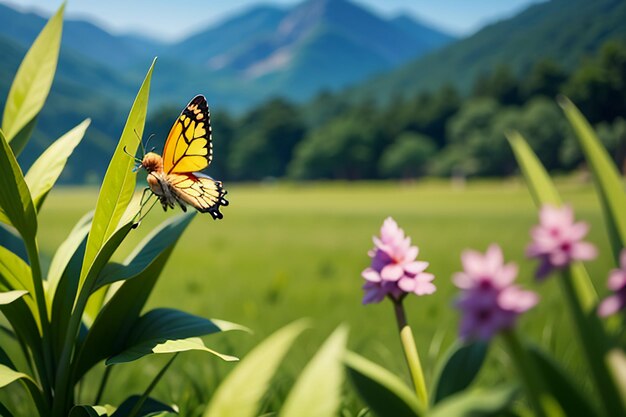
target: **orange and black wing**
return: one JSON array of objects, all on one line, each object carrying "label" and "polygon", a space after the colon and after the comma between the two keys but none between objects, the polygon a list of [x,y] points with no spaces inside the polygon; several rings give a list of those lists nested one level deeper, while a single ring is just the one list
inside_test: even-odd
[{"label": "orange and black wing", "polygon": [[163,151],[164,170],[166,174],[175,173],[189,173],[202,170],[210,164],[212,157],[212,150],[210,116],[207,101],[202,95],[198,95],[185,107],[169,132]]},{"label": "orange and black wing", "polygon": [[221,219],[223,216],[219,209],[222,206],[227,206],[228,202],[225,198],[226,192],[223,188],[221,182],[201,173],[184,173],[180,174],[170,174],[168,177],[169,183],[173,186],[178,198],[187,204],[192,206],[202,213],[209,212],[214,219]]}]

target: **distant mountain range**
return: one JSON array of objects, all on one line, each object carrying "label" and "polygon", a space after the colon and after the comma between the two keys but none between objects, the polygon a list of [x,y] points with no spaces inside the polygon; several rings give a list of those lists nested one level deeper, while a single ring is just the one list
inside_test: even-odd
[{"label": "distant mountain range", "polygon": [[[459,40],[407,15],[384,18],[347,0],[307,0],[293,7],[257,6],[226,19],[175,44],[167,44],[138,36],[114,35],[89,22],[66,19],[58,71],[48,103],[40,117],[33,145],[22,154],[24,162],[32,161],[45,145],[87,117],[94,119],[87,138],[76,152],[104,156],[89,167],[74,168],[70,163],[65,181],[77,181],[102,175],[137,89],[154,55],[159,57],[152,84],[151,111],[166,104],[181,107],[198,92],[207,95],[212,106],[241,112],[273,96],[281,96],[303,102],[322,90],[345,91],[344,95],[357,99],[385,99],[399,93],[410,94],[449,83],[467,91],[475,77],[503,63],[516,72],[526,71],[534,62],[549,57],[571,68],[609,38],[626,37],[626,3],[622,0],[554,0],[534,5],[516,16],[488,26],[467,38]],[[20,61],[47,19],[36,14],[21,12],[0,4],[0,107]]]},{"label": "distant mountain range", "polygon": [[487,75],[502,63],[519,75],[530,69],[538,60],[551,59],[566,69],[574,69],[586,56],[593,55],[607,39],[626,39],[626,2],[622,0],[554,0],[533,5],[512,18],[489,25],[471,36],[439,49],[421,58],[372,79],[347,92],[355,99],[382,97],[387,98],[403,94],[413,94],[420,91],[435,89],[445,84],[451,84],[467,92],[478,75]]}]

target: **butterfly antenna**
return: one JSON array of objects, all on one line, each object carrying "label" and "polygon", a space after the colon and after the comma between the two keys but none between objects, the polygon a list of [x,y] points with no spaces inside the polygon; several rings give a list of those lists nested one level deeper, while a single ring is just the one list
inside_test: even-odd
[{"label": "butterfly antenna", "polygon": [[[152,137],[157,136],[153,133],[154,134],[151,134],[148,138],[146,142],[144,152],[148,147],[149,143]],[[154,151],[155,147],[151,148],[150,152]]]},{"label": "butterfly antenna", "polygon": [[143,143],[140,136],[136,130],[137,129],[133,129],[134,132],[141,146],[144,157],[146,153],[146,148]]},{"label": "butterfly antenna", "polygon": [[126,146],[124,146],[123,151],[126,154],[135,160],[135,161],[138,165],[132,170],[135,171],[136,171],[141,163],[142,163],[142,160],[131,154],[127,151]]}]

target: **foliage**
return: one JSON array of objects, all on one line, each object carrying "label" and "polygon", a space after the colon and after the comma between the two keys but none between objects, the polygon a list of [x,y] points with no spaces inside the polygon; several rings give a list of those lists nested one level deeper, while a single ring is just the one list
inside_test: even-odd
[{"label": "foliage", "polygon": [[[135,188],[134,160],[125,153],[135,151],[144,126],[153,65],[149,70],[131,110],[117,149],[111,161],[93,214],[86,215],[70,233],[55,255],[46,281],[41,265],[42,259],[37,243],[39,215],[47,195],[59,177],[68,159],[85,134],[90,121],[85,121],[53,143],[24,176],[16,157],[28,140],[54,78],[62,28],[63,5],[42,31],[21,65],[8,98],[3,120],[8,137],[0,130],[0,165],[2,185],[0,195],[0,219],[2,227],[17,230],[28,257],[23,261],[18,254],[0,246],[0,291],[0,307],[12,329],[9,333],[19,344],[21,356],[19,361],[9,359],[2,348],[2,387],[19,380],[25,384],[36,410],[28,411],[43,416],[89,415],[102,415],[102,409],[76,405],[76,387],[89,369],[105,360],[108,364],[133,361],[146,355],[172,353],[190,350],[206,351],[226,360],[237,360],[206,347],[199,336],[230,330],[243,330],[241,326],[219,320],[208,320],[175,310],[154,309],[142,314],[147,299],[176,242],[194,217],[188,214],[173,218],[165,222],[143,241],[124,265],[111,262],[112,255],[136,226],[133,219],[137,207],[129,207]],[[172,411],[171,407],[148,398],[151,391],[173,360],[174,356],[142,395],[131,397],[116,409],[107,408],[106,413],[119,417],[148,415],[158,411]],[[9,408],[2,404],[3,415]]]}]

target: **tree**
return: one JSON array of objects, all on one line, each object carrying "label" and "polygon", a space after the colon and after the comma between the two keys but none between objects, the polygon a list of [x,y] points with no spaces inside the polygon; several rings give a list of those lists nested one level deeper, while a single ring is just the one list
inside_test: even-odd
[{"label": "tree", "polygon": [[544,96],[553,99],[562,91],[564,83],[567,81],[568,75],[556,62],[546,59],[538,62],[534,65],[529,75],[524,79],[520,88],[522,97],[525,101],[537,96]]},{"label": "tree", "polygon": [[412,133],[404,133],[398,138],[396,142],[387,148],[380,159],[379,170],[382,176],[394,178],[413,178],[425,174],[427,170],[427,166],[431,158],[436,153],[436,147],[432,139],[424,135]]},{"label": "tree", "polygon": [[373,177],[375,173],[376,153],[374,149],[376,134],[359,120],[353,117],[341,117],[318,129],[309,134],[296,148],[293,159],[289,167],[289,174],[292,178],[301,179],[315,179],[319,178],[342,179],[360,179]]},{"label": "tree", "polygon": [[240,124],[236,138],[233,142],[228,158],[228,168],[231,175],[236,179],[251,179],[256,180],[268,177],[280,177],[285,175],[287,166],[292,157],[295,145],[305,136],[306,128],[300,116],[298,108],[286,101],[276,98],[253,110],[245,116]]},{"label": "tree", "polygon": [[597,123],[603,121],[612,122],[618,117],[623,117],[626,113],[626,42],[609,41],[602,47],[599,57],[589,61],[573,74],[565,88],[566,93],[579,107],[591,123]]}]

